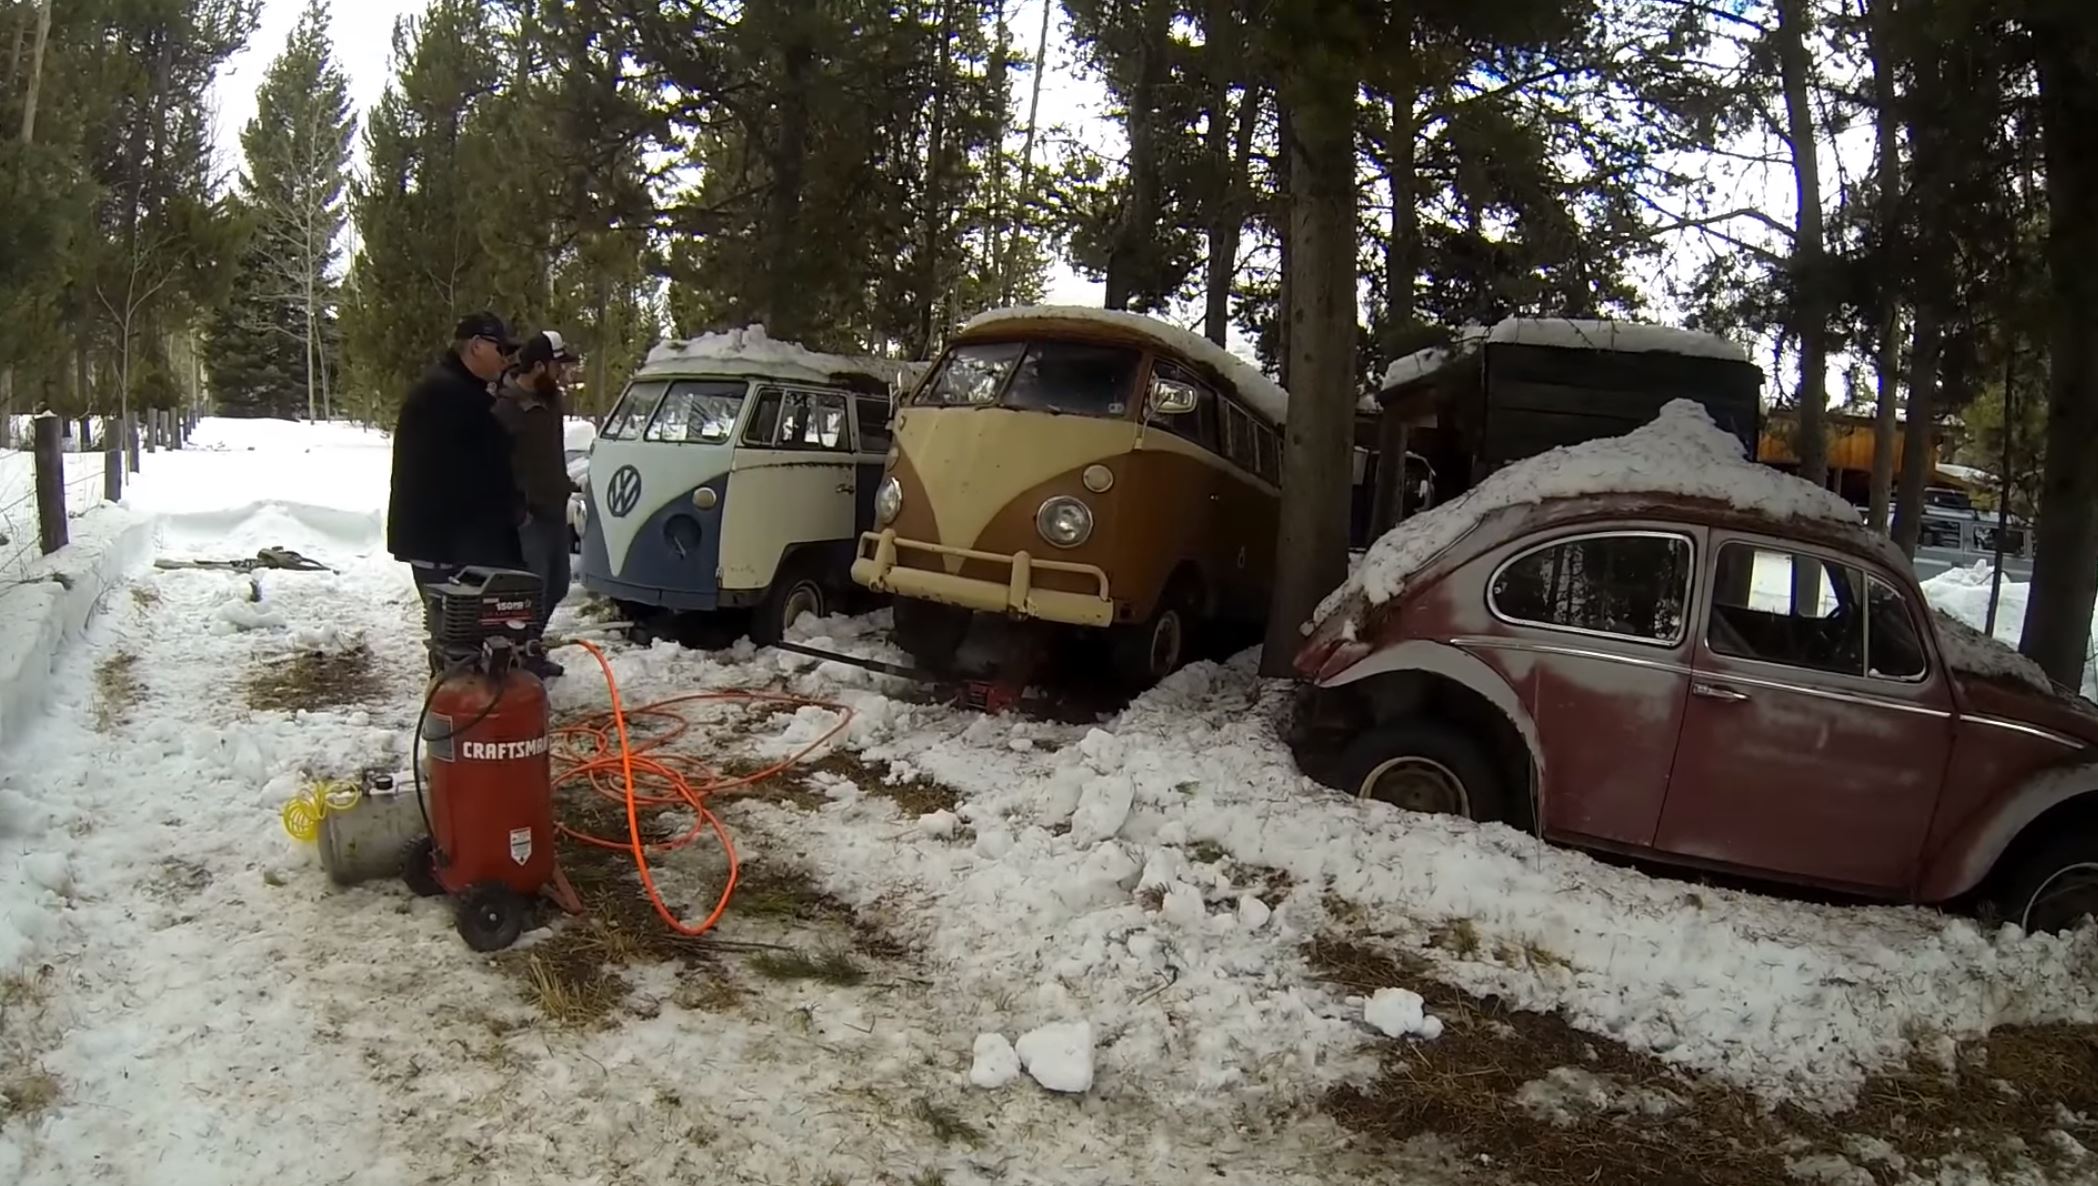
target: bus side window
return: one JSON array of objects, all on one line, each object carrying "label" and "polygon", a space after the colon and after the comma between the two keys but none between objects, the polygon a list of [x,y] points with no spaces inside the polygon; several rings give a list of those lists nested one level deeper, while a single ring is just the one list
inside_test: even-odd
[{"label": "bus side window", "polygon": [[1213,453],[1220,452],[1218,416],[1220,402],[1211,390],[1192,375],[1168,362],[1160,361],[1155,366],[1153,381],[1154,389],[1170,386],[1192,390],[1196,395],[1197,406],[1195,412],[1179,415],[1157,415],[1152,421],[1156,426],[1190,441]]},{"label": "bus side window", "polygon": [[846,424],[847,415],[844,396],[835,393],[793,392],[787,396],[779,440],[779,448],[836,451],[850,451],[850,440]]},{"label": "bus side window", "polygon": [[742,443],[752,446],[769,447],[774,443],[782,416],[784,394],[779,388],[764,388],[759,391],[756,405],[751,414]]},{"label": "bus side window", "polygon": [[885,399],[870,397],[859,397],[854,400],[855,411],[858,419],[859,453],[886,454],[893,443],[890,402]]},{"label": "bus side window", "polygon": [[1273,484],[1280,485],[1280,439],[1275,432],[1264,425],[1257,425],[1253,425],[1256,444],[1256,471],[1261,478]]},{"label": "bus side window", "polygon": [[1250,472],[1257,472],[1253,434],[1256,430],[1251,418],[1233,403],[1219,401],[1223,424],[1223,454],[1234,464]]}]

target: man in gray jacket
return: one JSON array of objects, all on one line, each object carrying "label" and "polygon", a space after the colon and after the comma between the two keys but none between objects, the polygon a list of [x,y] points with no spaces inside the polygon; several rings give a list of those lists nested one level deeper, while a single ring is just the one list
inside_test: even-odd
[{"label": "man in gray jacket", "polygon": [[[541,629],[568,591],[571,578],[567,505],[575,487],[566,470],[564,384],[576,357],[559,333],[547,329],[525,339],[495,401],[495,418],[510,432],[512,469],[528,516],[518,531],[526,566],[542,579]],[[543,659],[534,669],[543,679],[562,675],[561,666]]]}]

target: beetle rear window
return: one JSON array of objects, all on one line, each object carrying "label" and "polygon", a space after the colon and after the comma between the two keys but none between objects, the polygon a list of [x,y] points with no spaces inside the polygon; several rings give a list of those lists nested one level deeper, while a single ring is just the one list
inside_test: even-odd
[{"label": "beetle rear window", "polygon": [[1490,595],[1493,609],[1505,618],[1519,623],[1672,644],[1682,640],[1690,587],[1692,547],[1687,537],[1656,533],[1628,533],[1583,536],[1538,548],[1506,564],[1495,576]]}]

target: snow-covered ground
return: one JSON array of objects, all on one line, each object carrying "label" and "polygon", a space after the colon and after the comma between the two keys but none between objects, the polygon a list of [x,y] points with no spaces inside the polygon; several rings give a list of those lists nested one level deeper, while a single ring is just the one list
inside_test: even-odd
[{"label": "snow-covered ground", "polygon": [[[1955,568],[1923,582],[1921,588],[1933,606],[1979,632],[1987,629],[1992,580],[1991,566],[1985,561],[1966,568]],[[1997,595],[1998,603],[1994,637],[2014,648],[2019,646],[2031,585],[2006,577]],[[2081,690],[2086,697],[2098,698],[2098,619],[2093,620],[2092,657],[2086,661]]]},{"label": "snow-covered ground", "polygon": [[[1539,1010],[1774,1100],[1839,1105],[1868,1070],[2011,1021],[2098,1020],[2098,932],[2033,939],[1920,910],[1825,907],[1653,879],[1506,830],[1345,801],[1301,779],[1276,734],[1288,689],[1257,680],[1246,663],[1193,667],[1096,727],[983,716],[920,702],[908,684],[776,651],[614,647],[611,661],[629,704],[706,689],[781,687],[852,711],[838,745],[856,760],[811,774],[812,804],[733,800],[723,809],[746,862],[800,871],[895,943],[858,986],[763,981],[736,961],[631,968],[632,1004],[609,1027],[574,1029],[545,1024],[515,975],[458,942],[445,907],[385,883],[339,891],[278,825],[277,807],[307,779],[403,761],[421,660],[410,581],[380,546],[388,455],[383,437],[337,428],[206,421],[193,449],[164,457],[133,490],[133,508],[160,516],[163,555],[232,558],[278,544],[326,561],[335,573],[149,570],[105,608],[54,674],[52,712],[0,752],[0,1070],[31,1067],[49,1083],[44,1107],[0,1120],[0,1183],[817,1182],[1237,1183],[1442,1182],[1453,1172],[1434,1155],[1365,1150],[1312,1106],[1328,1087],[1367,1073],[1393,1042],[1429,1041],[1442,1024],[1398,992],[1355,998],[1310,974],[1304,944],[1337,933],[1430,962],[1438,979]],[[386,687],[369,705],[307,713],[249,709],[241,692],[249,670],[298,648],[334,648],[368,644]],[[790,754],[837,723],[834,709],[808,707],[758,718],[744,739],[710,719],[693,740],[750,756]],[[673,903],[711,901],[721,858],[701,845],[663,859]],[[814,644],[891,656],[878,615],[801,627]],[[599,711],[607,693],[569,651],[570,677],[554,685],[558,715]],[[114,661],[135,655],[136,703],[98,722]],[[899,808],[900,790],[953,790],[952,811]],[[962,1116],[978,1139],[943,1138],[925,1116]],[[726,936],[754,937],[732,904]],[[1429,941],[1460,924],[1471,942]]]}]

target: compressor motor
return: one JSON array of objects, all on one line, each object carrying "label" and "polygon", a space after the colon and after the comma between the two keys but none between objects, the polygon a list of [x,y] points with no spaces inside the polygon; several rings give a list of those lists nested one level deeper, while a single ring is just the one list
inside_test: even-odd
[{"label": "compressor motor", "polygon": [[470,566],[460,570],[449,580],[429,587],[425,594],[425,619],[433,671],[443,671],[478,661],[489,639],[508,639],[516,652],[530,656],[542,644],[538,634],[538,611],[543,588],[540,579],[531,572],[501,568]]}]

